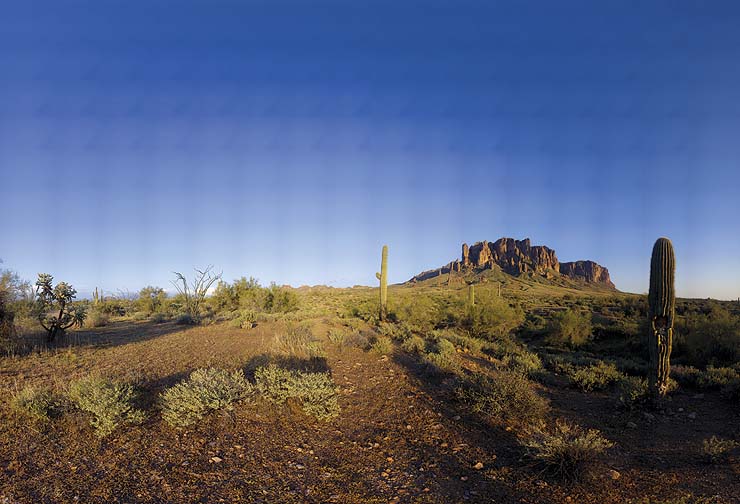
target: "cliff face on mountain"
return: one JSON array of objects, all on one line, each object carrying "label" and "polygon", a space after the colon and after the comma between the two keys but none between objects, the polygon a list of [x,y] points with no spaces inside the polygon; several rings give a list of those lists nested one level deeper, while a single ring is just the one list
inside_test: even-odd
[{"label": "cliff face on mountain", "polygon": [[590,260],[560,263],[554,250],[544,246],[532,246],[529,239],[517,240],[510,238],[500,238],[494,242],[482,241],[469,246],[463,243],[461,258],[437,269],[424,272],[412,278],[411,282],[424,280],[452,272],[474,272],[498,267],[506,273],[516,276],[530,272],[550,279],[560,275],[576,280],[605,287],[615,288],[610,278],[608,269]]}]

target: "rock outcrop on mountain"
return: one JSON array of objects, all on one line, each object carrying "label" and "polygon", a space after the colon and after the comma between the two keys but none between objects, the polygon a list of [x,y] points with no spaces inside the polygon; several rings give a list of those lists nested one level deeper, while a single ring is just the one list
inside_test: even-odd
[{"label": "rock outcrop on mountain", "polygon": [[410,282],[421,281],[451,272],[481,271],[487,269],[499,268],[506,273],[516,276],[526,273],[538,274],[550,279],[561,276],[587,283],[611,288],[615,288],[610,278],[607,268],[588,260],[560,263],[554,250],[544,246],[532,246],[529,239],[517,240],[510,238],[500,238],[494,242],[482,241],[470,246],[463,244],[461,259],[454,261],[443,267],[433,270],[426,271],[412,278]]}]

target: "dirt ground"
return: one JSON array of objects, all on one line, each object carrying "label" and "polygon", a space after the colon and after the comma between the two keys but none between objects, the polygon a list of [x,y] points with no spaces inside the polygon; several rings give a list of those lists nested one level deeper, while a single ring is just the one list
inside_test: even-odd
[{"label": "dirt ground", "polygon": [[[233,411],[211,415],[192,429],[176,430],[161,421],[154,401],[160,392],[202,366],[252,369],[269,350],[272,337],[283,328],[279,323],[263,323],[250,330],[232,328],[224,324],[184,329],[172,323],[118,321],[105,328],[76,333],[74,346],[0,360],[0,503],[78,502],[105,503],[204,503],[209,502],[362,503],[412,502],[417,503],[653,503],[684,496],[713,497],[709,502],[740,503],[740,460],[708,465],[697,454],[702,440],[713,435],[732,437],[738,435],[740,416],[715,393],[677,392],[664,413],[625,412],[618,409],[614,396],[607,393],[584,393],[555,384],[541,387],[540,392],[552,402],[553,414],[599,430],[616,445],[590,479],[573,485],[547,479],[522,458],[515,431],[493,426],[455,407],[446,379],[425,374],[414,360],[399,351],[386,357],[351,346],[338,347],[326,340],[326,331],[336,320],[314,320],[314,334],[323,340],[328,355],[324,363],[340,389],[341,415],[326,423],[304,415],[298,408],[261,403],[240,405]],[[97,371],[139,382],[148,419],[143,425],[124,428],[105,439],[97,439],[82,413],[69,413],[52,423],[32,422],[12,411],[7,403],[13,391],[27,384],[63,386],[71,379]]]}]

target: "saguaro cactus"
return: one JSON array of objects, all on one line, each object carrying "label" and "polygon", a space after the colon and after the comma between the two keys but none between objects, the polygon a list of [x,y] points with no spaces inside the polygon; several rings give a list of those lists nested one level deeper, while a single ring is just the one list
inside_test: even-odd
[{"label": "saguaro cactus", "polygon": [[473,307],[475,304],[475,296],[474,283],[473,285],[472,283],[468,285],[468,303],[469,307]]},{"label": "saguaro cactus", "polygon": [[648,380],[650,392],[654,399],[665,395],[668,388],[668,381],[670,370],[670,356],[672,343],[675,303],[675,290],[674,286],[675,268],[675,256],[671,241],[666,238],[659,238],[653,248],[651,261],[649,294],[648,298],[650,326],[649,342],[650,370]]},{"label": "saguaro cactus", "polygon": [[388,246],[384,245],[382,249],[381,272],[376,273],[376,277],[380,282],[380,304],[379,317],[381,321],[385,320],[387,312],[387,268]]}]

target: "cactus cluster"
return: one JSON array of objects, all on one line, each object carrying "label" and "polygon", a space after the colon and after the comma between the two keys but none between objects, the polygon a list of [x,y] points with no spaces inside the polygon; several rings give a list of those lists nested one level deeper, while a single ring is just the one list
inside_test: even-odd
[{"label": "cactus cluster", "polygon": [[675,290],[674,286],[675,272],[675,256],[671,241],[666,238],[659,238],[653,247],[650,271],[650,285],[648,298],[650,327],[649,342],[650,370],[648,381],[650,392],[654,399],[665,395],[668,389],[668,381],[670,370],[670,356],[672,343],[675,303]]},{"label": "cactus cluster", "polygon": [[382,249],[381,269],[380,273],[376,273],[376,277],[380,282],[380,302],[379,317],[381,321],[385,320],[387,313],[387,268],[388,250],[388,246],[384,245]]}]

